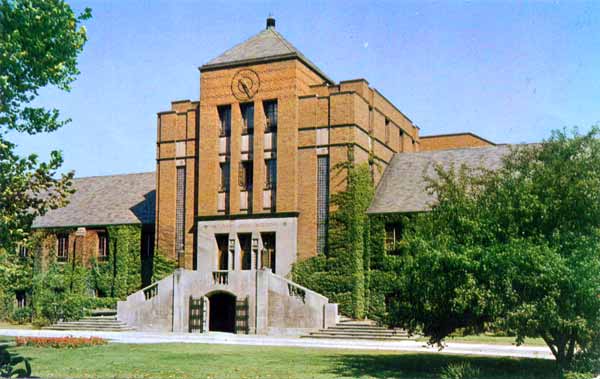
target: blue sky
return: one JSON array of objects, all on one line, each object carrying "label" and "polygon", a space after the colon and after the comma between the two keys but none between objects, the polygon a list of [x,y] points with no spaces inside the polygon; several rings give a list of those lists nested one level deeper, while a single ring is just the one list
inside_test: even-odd
[{"label": "blue sky", "polygon": [[419,126],[423,135],[470,131],[496,142],[513,143],[538,141],[548,137],[552,129],[577,126],[583,131],[600,122],[600,2],[553,1],[492,1],[470,2],[448,1],[429,2],[379,1],[345,1],[202,2],[198,1],[71,1],[75,9],[92,8],[93,18],[86,23],[89,40],[80,58],[81,74],[69,94],[50,89],[43,90],[38,103],[59,108],[63,116],[73,118],[71,124],[54,133],[35,136],[12,136],[22,153],[36,152],[45,158],[53,148],[62,150],[65,158],[64,171],[75,170],[78,177],[155,170],[156,112],[169,109],[171,100],[199,98],[199,66],[262,29],[269,12],[277,19],[277,30],[336,81],[364,77]]}]

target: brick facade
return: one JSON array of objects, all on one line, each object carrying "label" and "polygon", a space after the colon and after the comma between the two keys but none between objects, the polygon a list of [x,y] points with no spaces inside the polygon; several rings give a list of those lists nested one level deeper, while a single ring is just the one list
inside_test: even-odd
[{"label": "brick facade", "polygon": [[[419,128],[394,105],[364,79],[348,80],[335,83],[289,44],[280,45],[283,38],[270,27],[200,68],[200,100],[173,102],[170,111],[158,113],[156,240],[158,250],[175,260],[175,207],[176,167],[184,165],[187,169],[185,230],[185,258],[179,264],[188,269],[212,270],[216,267],[198,267],[198,253],[215,250],[217,246],[196,246],[199,242],[196,229],[198,220],[235,220],[295,215],[297,219],[297,251],[285,253],[294,255],[294,259],[304,259],[317,254],[317,156],[329,156],[330,178],[330,194],[345,190],[346,179],[334,168],[352,157],[356,163],[370,162],[374,181],[378,183],[394,154],[470,146],[487,146],[490,142],[469,133],[459,135],[420,137]],[[276,133],[266,134],[265,101],[276,101],[278,112]],[[265,188],[265,162],[266,158],[276,158],[277,184],[271,192]],[[251,135],[243,134],[242,104],[254,104],[254,129]],[[221,137],[219,111],[222,106],[231,107],[230,136]],[[240,187],[240,166],[245,163],[244,173],[248,168],[252,161],[253,182],[252,193]],[[221,167],[224,163],[229,165],[229,192],[221,192]],[[284,53],[264,56],[261,47],[265,50],[282,49]],[[239,98],[248,85],[254,90],[245,100]],[[247,76],[247,85],[236,80]],[[201,262],[212,262],[203,257]]]}]

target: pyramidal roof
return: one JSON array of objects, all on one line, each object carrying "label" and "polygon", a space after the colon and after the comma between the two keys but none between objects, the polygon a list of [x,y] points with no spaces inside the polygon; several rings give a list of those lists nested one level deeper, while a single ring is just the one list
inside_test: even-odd
[{"label": "pyramidal roof", "polygon": [[201,71],[238,66],[257,63],[263,63],[280,60],[294,59],[298,59],[308,66],[326,81],[334,85],[334,82],[328,77],[314,64],[280,34],[275,30],[274,25],[268,25],[266,29],[251,37],[245,41],[233,47],[204,65],[200,67]]}]

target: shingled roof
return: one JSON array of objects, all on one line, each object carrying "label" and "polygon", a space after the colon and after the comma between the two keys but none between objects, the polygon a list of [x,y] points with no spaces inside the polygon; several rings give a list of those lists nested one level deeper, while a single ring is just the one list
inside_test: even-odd
[{"label": "shingled roof", "polygon": [[457,168],[464,164],[470,168],[479,168],[496,169],[501,166],[503,157],[511,150],[508,144],[490,147],[457,149],[414,153],[399,153],[394,156],[387,167],[377,188],[376,193],[367,213],[371,214],[394,213],[407,213],[427,211],[436,200],[435,196],[427,191],[427,177],[435,177],[435,166],[438,164],[447,169],[453,164]]},{"label": "shingled roof", "polygon": [[326,81],[332,84],[335,83],[314,64],[272,27],[268,28],[251,37],[245,41],[237,45],[200,67],[200,71],[244,65],[255,63],[264,63],[277,60],[294,59],[298,59],[304,63],[314,71]]},{"label": "shingled roof", "polygon": [[76,192],[70,196],[68,205],[62,208],[51,210],[43,216],[35,218],[32,228],[42,228],[82,226],[94,226],[124,224],[153,224],[155,220],[155,172],[131,174],[87,177],[74,179],[74,188]]}]

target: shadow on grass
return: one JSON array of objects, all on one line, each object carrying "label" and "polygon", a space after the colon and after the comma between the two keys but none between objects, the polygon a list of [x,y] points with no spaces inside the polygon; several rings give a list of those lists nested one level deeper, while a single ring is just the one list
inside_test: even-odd
[{"label": "shadow on grass", "polygon": [[31,375],[31,367],[28,359],[23,357],[18,354],[9,351],[9,343],[3,340],[0,344],[0,378],[36,378]]},{"label": "shadow on grass", "polygon": [[434,354],[370,354],[358,355],[351,354],[339,356],[329,356],[333,367],[328,373],[340,377],[348,377],[399,378],[403,379],[414,378],[439,378],[442,370],[450,364],[456,364],[468,362],[473,368],[479,369],[479,376],[473,379],[557,379],[561,377],[554,361],[550,360],[518,358],[488,357],[476,357]]}]

